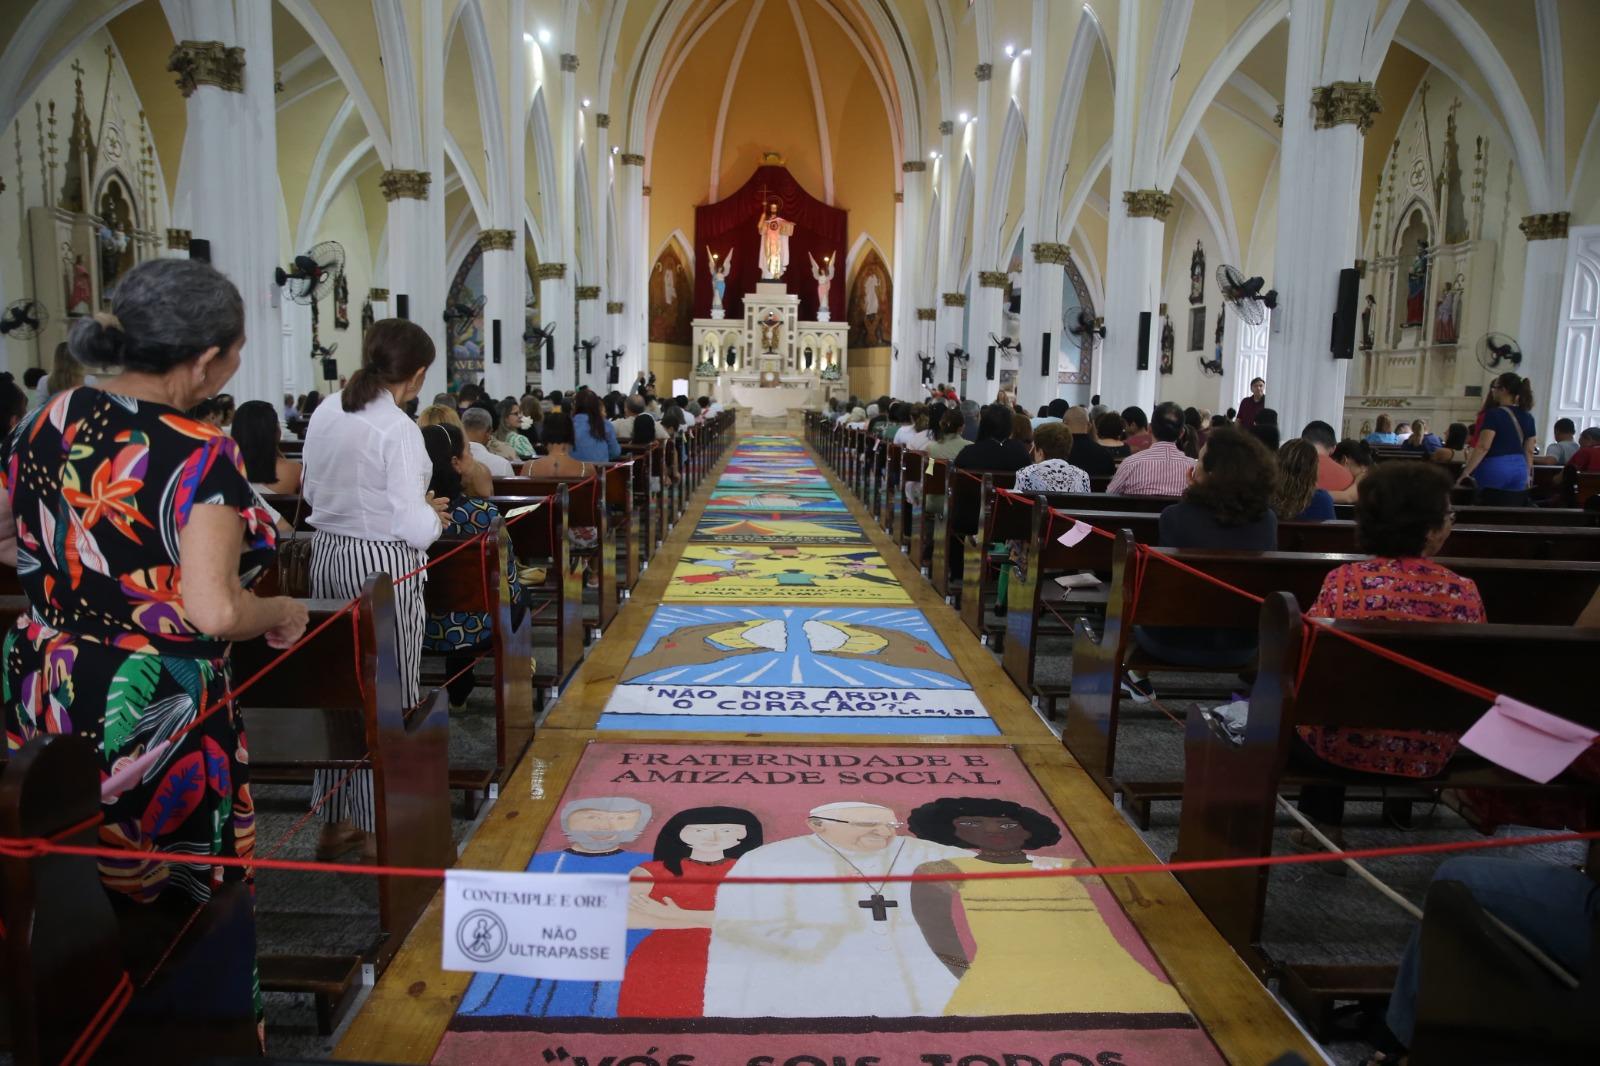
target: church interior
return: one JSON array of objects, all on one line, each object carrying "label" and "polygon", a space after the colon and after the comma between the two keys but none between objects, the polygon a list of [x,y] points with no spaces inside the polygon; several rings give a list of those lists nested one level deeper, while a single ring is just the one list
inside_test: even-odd
[{"label": "church interior", "polygon": [[[0,781],[1,1041],[17,1063],[210,1061],[949,1066],[1600,1061],[1593,1025],[1600,900],[1600,720],[1570,662],[1600,648],[1600,67],[1600,3],[1590,0],[7,0],[0,4],[0,343],[19,428],[0,455],[0,618],[8,747]],[[242,524],[244,580],[288,620],[223,631],[184,611],[191,506]],[[1263,546],[1175,541],[1167,511],[1246,489],[1208,464],[1206,435],[1261,452],[1277,516]],[[154,372],[133,303],[164,276],[163,315],[181,320],[232,300],[243,323]],[[1329,574],[1392,555],[1460,578],[1448,594],[1348,592],[1365,613],[1339,614]],[[573,875],[618,923],[562,949],[527,895]],[[1201,631],[1242,636],[1245,659],[1176,663],[1144,638]],[[361,518],[330,519],[352,498],[395,518],[379,556],[333,553]],[[1141,451],[1189,443],[1179,473],[1127,488]],[[105,692],[74,670],[113,651],[157,651],[155,674],[104,659]],[[1412,763],[1316,763],[1331,736]],[[1286,514],[1289,452],[1303,428],[1312,485]],[[1544,913],[1495,909],[1516,862]],[[1405,552],[1393,538],[1437,495],[1440,514]],[[164,431],[140,428],[136,410],[173,395]],[[245,451],[247,422],[269,436],[265,474]],[[1055,463],[1081,482],[1029,483],[1021,470]],[[139,645],[89,595],[115,591]],[[88,359],[89,335],[120,337],[122,358]],[[206,467],[157,468],[202,439]],[[1077,469],[1079,446],[1107,453],[1105,470]],[[395,371],[397,336],[428,356]],[[435,537],[398,532],[410,505]],[[224,641],[211,660],[173,638]]]}]

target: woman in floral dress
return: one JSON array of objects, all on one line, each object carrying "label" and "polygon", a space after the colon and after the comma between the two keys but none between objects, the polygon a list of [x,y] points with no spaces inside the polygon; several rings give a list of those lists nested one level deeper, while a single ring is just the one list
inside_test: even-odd
[{"label": "woman in floral dress", "polygon": [[[276,531],[247,479],[236,445],[223,431],[181,413],[220,390],[237,369],[244,340],[242,303],[235,286],[206,263],[160,259],[137,266],[118,285],[111,312],[77,320],[70,335],[73,356],[101,376],[101,385],[60,392],[22,422],[0,450],[0,559],[15,564],[31,607],[4,638],[1,686],[9,750],[40,734],[71,733],[87,738],[98,750],[104,782],[101,844],[126,849],[126,859],[100,859],[100,875],[115,897],[138,902],[207,900],[216,883],[248,877],[246,869],[210,865],[208,856],[251,856],[254,818],[241,716],[233,704],[203,718],[201,714],[230,687],[229,642],[265,635],[273,647],[286,647],[305,631],[305,605],[286,597],[258,598],[246,586],[272,561]],[[193,863],[165,864],[141,856],[156,849],[194,855]]]}]

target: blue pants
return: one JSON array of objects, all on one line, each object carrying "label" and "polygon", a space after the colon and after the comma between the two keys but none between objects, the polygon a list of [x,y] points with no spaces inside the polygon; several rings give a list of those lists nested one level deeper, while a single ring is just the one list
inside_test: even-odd
[{"label": "blue pants", "polygon": [[[1582,977],[1588,961],[1591,926],[1600,910],[1600,885],[1574,869],[1547,863],[1494,858],[1461,856],[1447,860],[1437,869],[1433,879],[1463,883],[1479,906],[1505,923],[1574,975]],[[1413,1041],[1420,979],[1420,927],[1414,931],[1401,963],[1386,1019],[1390,1031],[1408,1048]]]}]

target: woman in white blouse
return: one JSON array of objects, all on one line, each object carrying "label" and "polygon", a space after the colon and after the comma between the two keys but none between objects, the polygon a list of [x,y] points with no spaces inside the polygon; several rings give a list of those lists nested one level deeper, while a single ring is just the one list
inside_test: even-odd
[{"label": "woman in white blouse", "polygon": [[[375,323],[365,332],[362,363],[341,393],[318,406],[305,433],[303,490],[314,532],[310,570],[311,596],[341,600],[355,598],[368,575],[381,570],[397,580],[426,563],[426,550],[441,534],[447,502],[427,491],[432,468],[420,430],[402,408],[419,394],[436,349],[426,332],[413,322],[389,318]],[[360,843],[367,856],[375,854],[371,772],[358,770],[325,804],[318,858],[332,858]],[[423,571],[394,588],[403,704],[408,709],[418,702],[421,647],[426,619]],[[341,775],[328,770],[315,773],[312,796],[323,797]]]},{"label": "woman in white blouse", "polygon": [[1018,470],[1014,485],[1016,492],[1049,493],[1087,493],[1091,491],[1090,478],[1086,472],[1068,461],[1072,446],[1072,434],[1063,423],[1056,422],[1043,424],[1035,430],[1032,448],[1034,463]]}]

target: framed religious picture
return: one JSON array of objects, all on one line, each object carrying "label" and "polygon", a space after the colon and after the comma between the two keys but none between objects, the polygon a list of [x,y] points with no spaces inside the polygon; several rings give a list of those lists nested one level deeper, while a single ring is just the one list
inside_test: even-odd
[{"label": "framed religious picture", "polygon": [[1197,240],[1191,257],[1189,302],[1193,305],[1204,303],[1205,261],[1205,255],[1201,241]]},{"label": "framed religious picture", "polygon": [[1175,332],[1170,316],[1163,315],[1160,342],[1159,372],[1164,375],[1172,374],[1174,369]]},{"label": "framed religious picture", "polygon": [[1202,306],[1190,308],[1189,317],[1188,344],[1187,351],[1202,351],[1204,347],[1206,328],[1206,309]]}]

